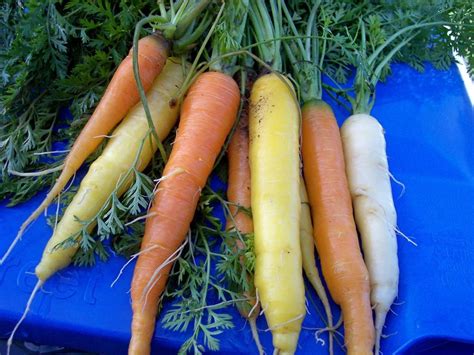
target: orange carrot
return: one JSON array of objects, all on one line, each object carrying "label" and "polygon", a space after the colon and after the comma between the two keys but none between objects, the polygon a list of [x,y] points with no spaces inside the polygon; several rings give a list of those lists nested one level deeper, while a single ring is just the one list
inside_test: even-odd
[{"label": "orange carrot", "polygon": [[[248,121],[247,113],[243,112],[241,116],[240,121],[230,141],[227,154],[228,158],[228,180],[227,199],[231,204],[229,208],[233,218],[228,218],[226,228],[228,230],[235,228],[239,230],[239,232],[244,234],[253,232],[253,223],[249,214],[242,211],[239,207],[250,209],[251,204],[250,183],[249,150]],[[242,249],[244,246],[239,238],[236,242],[238,248]]]},{"label": "orange carrot", "polygon": [[371,310],[369,276],[360,249],[354,220],[350,194],[347,180],[341,139],[338,126],[331,108],[321,100],[311,100],[304,105],[302,111],[303,118],[302,125],[302,150],[304,171],[314,224],[314,236],[316,245],[321,261],[323,274],[334,301],[341,306],[344,323],[346,345],[349,354],[372,354],[374,343],[374,327]]},{"label": "orange carrot", "polygon": [[[129,354],[150,354],[151,341],[155,324],[160,296],[164,290],[169,272],[178,249],[185,239],[195,212],[202,188],[204,187],[219,152],[236,118],[240,100],[240,94],[237,84],[230,76],[217,72],[208,72],[199,76],[190,88],[182,106],[181,117],[175,142],[168,162],[165,167],[163,175],[152,206],[149,212],[152,216],[147,219],[141,250],[134,272],[131,289],[133,314],[132,325],[132,335],[129,347]],[[152,277],[157,270],[156,277]]]},{"label": "orange carrot", "polygon": [[[226,227],[227,231],[236,230],[242,234],[246,234],[253,233],[253,221],[249,214],[241,208],[250,209],[251,205],[249,150],[248,112],[244,109],[241,114],[240,121],[230,141],[227,154],[228,160],[228,179],[227,198],[230,203],[229,208],[231,215],[227,220]],[[243,297],[248,300],[237,303],[237,307],[242,317],[248,319],[259,354],[265,353],[260,342],[256,325],[256,319],[260,311],[256,296],[256,291],[253,282],[253,275],[248,275],[248,280],[250,289],[245,291],[240,289]],[[235,248],[242,250],[245,246],[242,240],[238,236],[235,240]],[[240,262],[244,268],[245,259],[242,256]]]},{"label": "orange carrot", "polygon": [[[26,229],[51,203],[64,188],[70,179],[76,172],[87,158],[98,146],[104,138],[125,116],[132,107],[139,102],[140,98],[133,71],[132,49],[129,54],[120,64],[94,112],[77,138],[64,162],[62,171],[56,182],[40,205],[27,219],[21,226],[17,236],[5,254],[0,260],[0,264],[2,264]],[[168,42],[160,35],[154,34],[143,38],[138,43],[138,61],[140,77],[145,91],[150,88],[155,78],[163,68],[169,53]]]}]

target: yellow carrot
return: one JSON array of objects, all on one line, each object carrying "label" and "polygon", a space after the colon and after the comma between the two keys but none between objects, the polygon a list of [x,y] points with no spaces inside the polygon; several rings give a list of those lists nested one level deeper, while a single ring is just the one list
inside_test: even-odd
[{"label": "yellow carrot", "polygon": [[302,322],[305,314],[305,302],[299,234],[301,202],[299,191],[299,112],[294,93],[288,80],[284,80],[282,76],[272,73],[260,77],[253,85],[250,100],[250,156],[251,178],[251,203],[254,225],[256,263],[255,270],[255,284],[268,325],[272,331],[274,348],[281,354],[290,354],[295,352]]},{"label": "yellow carrot", "polygon": [[[42,258],[35,270],[38,282],[29,300],[23,316],[14,329],[8,342],[10,348],[14,334],[21,322],[25,317],[35,293],[47,279],[59,270],[69,265],[78,248],[77,244],[68,248],[54,248],[59,244],[80,231],[82,227],[78,220],[89,220],[97,214],[117,185],[118,181],[132,168],[140,148],[150,129],[142,104],[138,104],[129,113],[119,126],[114,131],[110,140],[100,157],[91,165],[87,174],[84,178],[77,193],[66,210],[44,250]],[[167,136],[177,119],[179,107],[170,105],[170,101],[177,93],[184,80],[183,66],[175,59],[168,60],[161,74],[154,82],[148,93],[147,97],[152,118],[159,138],[163,139]],[[146,140],[138,157],[137,170],[143,170],[150,161],[157,148],[156,142]],[[124,192],[127,186],[132,181],[127,181],[119,191],[119,194]]]},{"label": "yellow carrot", "polygon": [[[52,248],[74,234],[80,231],[82,226],[77,219],[84,221],[90,219],[98,212],[116,186],[119,179],[131,168],[142,141],[148,132],[149,128],[142,105],[138,104],[127,116],[117,129],[112,133],[112,137],[100,157],[91,165],[88,173],[84,178],[77,193],[66,210],[52,237],[45,248],[42,259],[36,270],[39,279],[44,281],[52,274],[69,264],[73,255],[77,250],[77,246],[65,249],[58,248],[52,253]],[[170,101],[175,95],[183,80],[182,65],[169,60],[147,95],[153,119],[159,138],[164,139],[175,124],[178,113],[178,107],[170,107]],[[143,170],[148,164],[157,148],[156,144],[145,142],[138,160],[137,170]],[[121,193],[125,190],[127,186],[123,186]]]}]

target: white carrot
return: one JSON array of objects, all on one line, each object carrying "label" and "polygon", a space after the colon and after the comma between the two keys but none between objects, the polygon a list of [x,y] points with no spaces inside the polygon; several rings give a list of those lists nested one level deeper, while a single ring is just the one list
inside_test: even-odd
[{"label": "white carrot", "polygon": [[378,352],[382,330],[388,312],[398,293],[399,270],[397,252],[397,244],[395,228],[397,218],[392,196],[383,128],[375,118],[367,114],[357,114],[349,117],[342,126],[341,130],[348,180],[353,203],[356,222],[362,241],[365,262],[368,268],[371,288],[371,302],[375,312],[376,350]]},{"label": "white carrot", "polygon": [[[405,27],[396,32],[369,54],[367,38],[371,36],[370,32],[366,35],[365,23],[361,19],[360,24],[361,47],[352,59],[357,68],[355,83],[355,98],[350,97],[353,115],[346,120],[341,128],[341,134],[345,159],[346,170],[354,211],[356,224],[361,237],[365,261],[369,274],[371,290],[371,303],[375,313],[375,354],[379,353],[381,336],[386,317],[398,293],[399,274],[396,233],[397,229],[397,217],[393,201],[386,151],[386,145],[383,128],[377,120],[369,114],[375,101],[375,88],[384,70],[398,51],[414,38],[413,31],[422,27],[444,24],[440,22],[421,23]],[[384,52],[389,46],[393,46],[388,52]],[[404,39],[399,38],[404,34],[408,34]]]}]

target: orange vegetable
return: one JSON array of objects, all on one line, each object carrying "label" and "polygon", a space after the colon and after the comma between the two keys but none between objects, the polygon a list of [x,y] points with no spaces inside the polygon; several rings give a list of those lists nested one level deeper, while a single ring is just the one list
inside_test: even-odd
[{"label": "orange vegetable", "polygon": [[[171,267],[173,256],[184,241],[194,215],[201,192],[210,174],[218,154],[236,118],[240,101],[240,94],[237,84],[230,76],[217,72],[208,72],[199,76],[190,89],[182,105],[181,117],[175,142],[152,206],[148,214],[154,214],[147,219],[144,237],[141,248],[142,252],[139,257],[134,272],[131,290],[133,315],[131,340],[129,346],[129,354],[150,354],[151,341],[155,325],[159,299],[164,290]],[[157,276],[153,282],[151,276],[159,269]]]},{"label": "orange vegetable", "polygon": [[[227,154],[228,158],[228,171],[229,175],[228,180],[227,198],[230,203],[229,208],[234,219],[228,218],[226,228],[228,230],[235,228],[244,234],[253,232],[253,221],[249,214],[239,209],[238,205],[249,210],[251,205],[250,182],[249,151],[248,118],[247,112],[241,115],[240,121],[230,141]],[[241,241],[237,239],[236,243],[238,248],[243,248]]]},{"label": "orange vegetable", "polygon": [[374,346],[374,327],[370,302],[370,289],[368,272],[361,253],[354,219],[351,198],[346,175],[342,144],[338,126],[331,108],[321,100],[312,100],[303,105],[302,136],[302,150],[305,179],[313,217],[315,242],[321,261],[323,274],[334,301],[341,306],[344,322],[346,346],[349,354],[371,354]]},{"label": "orange vegetable", "polygon": [[[243,110],[239,123],[230,141],[227,154],[228,160],[228,172],[229,176],[228,181],[227,198],[230,203],[229,208],[232,217],[227,218],[226,230],[238,230],[242,235],[246,234],[253,233],[253,222],[251,217],[248,212],[241,209],[244,208],[250,211],[251,205],[250,175],[249,156],[249,139],[248,112]],[[248,280],[250,285],[250,289],[242,292],[242,296],[248,300],[237,303],[237,307],[241,316],[247,319],[251,327],[253,337],[260,354],[264,353],[262,346],[259,339],[256,323],[256,319],[260,311],[256,296],[256,291],[253,282],[253,275],[248,275]],[[242,250],[246,247],[240,238],[236,237],[235,242],[235,247]],[[243,266],[246,260],[243,258],[240,261]]]}]

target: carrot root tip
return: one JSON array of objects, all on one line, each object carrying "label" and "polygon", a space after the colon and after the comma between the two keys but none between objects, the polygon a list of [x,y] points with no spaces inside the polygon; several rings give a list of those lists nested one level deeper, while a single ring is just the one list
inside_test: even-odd
[{"label": "carrot root tip", "polygon": [[393,226],[393,228],[397,234],[401,235],[403,237],[410,243],[415,246],[418,246],[418,244],[411,238],[402,232],[397,226]]},{"label": "carrot root tip", "polygon": [[305,314],[301,314],[293,318],[279,324],[277,324],[264,330],[265,332],[272,331],[273,331],[280,328],[297,321],[305,317]]},{"label": "carrot root tip", "polygon": [[389,171],[388,170],[388,174],[393,181],[402,188],[402,189],[398,197],[399,200],[403,195],[404,194],[406,189],[405,184],[402,183],[402,182],[395,178],[395,176]]},{"label": "carrot root tip", "polygon": [[184,173],[186,171],[182,168],[177,168],[168,174],[161,177],[161,178],[154,180],[157,184],[174,176]]},{"label": "carrot root tip", "polygon": [[22,237],[30,223],[26,224],[26,221],[20,228],[15,238],[10,245],[7,250],[4,254],[0,260],[0,265],[2,265],[6,260],[9,256],[18,242],[22,239]]},{"label": "carrot root tip", "polygon": [[8,170],[8,173],[15,176],[28,177],[33,177],[46,175],[63,169],[64,165],[65,164],[61,164],[57,166],[52,168],[40,171],[34,172],[20,172],[13,170]]},{"label": "carrot root tip", "polygon": [[387,334],[381,334],[381,338],[385,339],[398,334],[398,333],[396,330],[395,332]]},{"label": "carrot root tip", "polygon": [[388,311],[388,309],[380,309],[380,308],[375,310],[375,354],[379,354],[380,352],[380,341],[382,337],[382,333]]},{"label": "carrot root tip", "polygon": [[16,324],[7,342],[7,355],[10,355],[11,348],[13,341],[13,339],[18,329],[26,317],[29,311],[34,298],[37,293],[41,288],[43,284],[43,280],[38,280],[28,300],[24,311],[20,319]]},{"label": "carrot root tip", "polygon": [[343,337],[343,334],[336,329],[339,327],[334,326],[330,327],[327,327],[319,329],[315,332],[315,338],[317,342],[323,341],[322,342],[323,347],[325,344],[324,340],[320,338],[319,339],[319,335],[325,332],[329,332],[330,336],[334,333],[339,335],[339,336]]},{"label": "carrot root tip", "polygon": [[[247,316],[249,319],[253,318],[253,313],[258,307],[260,302],[259,297],[258,289],[256,288],[255,287],[256,301],[254,305],[249,312]],[[258,316],[257,314],[256,316]]]},{"label": "carrot root tip", "polygon": [[319,335],[325,330],[323,329],[324,330],[319,330],[315,332],[315,337],[316,343],[321,343],[321,346],[325,346],[325,342],[326,343]]},{"label": "carrot root tip", "polygon": [[[132,255],[128,261],[123,265],[119,272],[117,276],[111,284],[110,287],[112,288],[116,284],[126,268],[130,263],[142,254],[143,254],[150,251],[160,247],[159,245],[152,245],[152,246],[141,251],[137,253]],[[149,215],[153,215],[155,214],[151,214]]]},{"label": "carrot root tip", "polygon": [[251,328],[252,336],[254,340],[256,346],[258,350],[259,355],[265,355],[265,352],[260,340],[256,323],[256,317],[253,317],[249,318],[249,323]]}]

